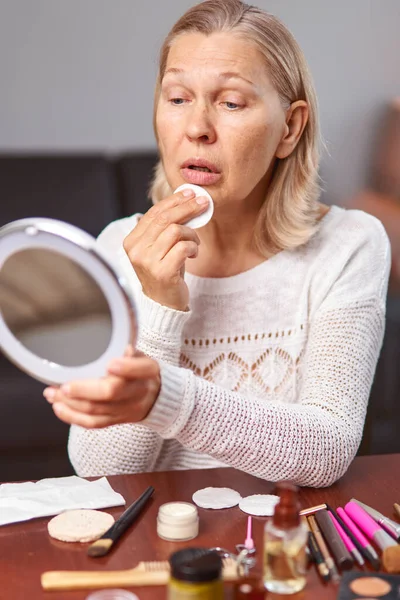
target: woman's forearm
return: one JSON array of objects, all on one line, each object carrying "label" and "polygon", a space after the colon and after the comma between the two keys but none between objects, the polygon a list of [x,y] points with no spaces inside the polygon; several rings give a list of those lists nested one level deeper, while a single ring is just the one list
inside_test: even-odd
[{"label": "woman's forearm", "polygon": [[361,440],[367,404],[384,329],[384,310],[379,299],[368,299],[361,305],[328,310],[319,315],[312,326],[305,358],[303,381],[297,403],[285,404],[242,395],[228,390],[196,376],[187,370],[166,365],[162,366],[162,385],[160,397],[143,423],[156,430],[165,438],[175,438],[186,447],[209,455],[232,466],[268,480],[292,479],[302,486],[329,486],[344,473],[355,455]]}]

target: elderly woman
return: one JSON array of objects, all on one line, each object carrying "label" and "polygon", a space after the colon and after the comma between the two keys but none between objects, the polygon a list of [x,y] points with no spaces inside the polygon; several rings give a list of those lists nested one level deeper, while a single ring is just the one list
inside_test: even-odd
[{"label": "elderly woman", "polygon": [[[69,443],[70,458],[77,472],[83,476],[144,471],[232,466],[271,481],[290,479],[304,486],[329,486],[346,471],[360,444],[368,399],[383,336],[390,249],[382,224],[364,212],[322,205],[318,200],[318,119],[315,92],[304,56],[289,31],[276,18],[239,0],[208,0],[188,10],[172,29],[162,48],[155,98],[154,125],[161,158],[151,189],[154,205],[144,216],[136,215],[110,224],[100,236],[98,242],[120,261],[137,302],[140,331],[138,348],[111,362],[107,376],[95,381],[75,381],[57,390],[49,388],[44,392],[59,419],[72,424]],[[185,181],[205,187],[215,202],[214,216],[208,224],[196,231],[184,224],[207,209],[207,199],[190,192],[172,193]]]}]

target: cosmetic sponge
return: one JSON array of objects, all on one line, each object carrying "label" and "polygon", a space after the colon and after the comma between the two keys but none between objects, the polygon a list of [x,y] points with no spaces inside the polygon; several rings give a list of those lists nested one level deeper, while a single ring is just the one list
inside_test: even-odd
[{"label": "cosmetic sponge", "polygon": [[392,546],[388,547],[383,551],[382,556],[382,563],[384,568],[386,572],[391,573],[400,573],[400,546],[398,545],[396,546]]},{"label": "cosmetic sponge", "polygon": [[58,515],[49,521],[48,526],[48,531],[50,536],[56,539],[67,542],[90,542],[98,539],[114,524],[115,520],[110,514],[100,511],[88,509],[74,510],[66,511]]},{"label": "cosmetic sponge", "polygon": [[199,215],[191,219],[184,224],[194,229],[202,227],[208,223],[211,219],[213,215],[214,209],[214,205],[213,200],[211,196],[208,191],[201,187],[193,184],[185,183],[177,188],[174,192],[175,193],[182,191],[185,189],[192,189],[195,193],[196,197],[204,196],[208,198],[209,202],[208,206],[206,211]]}]

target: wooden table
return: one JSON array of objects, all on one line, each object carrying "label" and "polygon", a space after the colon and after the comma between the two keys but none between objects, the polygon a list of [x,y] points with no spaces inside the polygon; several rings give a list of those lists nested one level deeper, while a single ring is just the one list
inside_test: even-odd
[{"label": "wooden table", "polygon": [[[140,518],[124,536],[108,557],[90,559],[86,554],[87,544],[71,544],[59,542],[50,538],[47,532],[47,518],[0,527],[0,600],[84,600],[91,591],[55,592],[45,592],[41,589],[40,576],[42,572],[50,570],[106,570],[132,568],[141,560],[165,560],[174,551],[186,546],[193,545],[204,547],[221,546],[233,551],[236,544],[244,541],[247,516],[237,508],[216,511],[200,509],[200,533],[198,538],[190,542],[181,543],[162,541],[156,535],[156,519],[158,508],[163,502],[175,500],[190,501],[194,491],[207,486],[233,487],[244,496],[259,493],[272,493],[274,485],[233,469],[209,469],[211,470],[167,472],[108,477],[112,487],[123,495],[128,505],[151,483],[156,489],[153,499]],[[334,507],[345,504],[353,496],[394,519],[393,502],[400,502],[400,455],[357,457],[345,476],[332,487],[324,489],[301,489],[301,499],[303,507],[312,506],[326,501]],[[305,600],[333,600],[338,594],[334,584],[322,585],[313,566],[309,571],[306,589],[291,598]],[[132,589],[141,600],[155,600],[166,598],[165,587]],[[259,558],[261,562],[264,518],[253,517],[253,532]],[[117,518],[123,511],[123,507],[108,510]],[[226,598],[233,598],[232,589],[227,585]],[[278,596],[268,595],[269,600]]]}]

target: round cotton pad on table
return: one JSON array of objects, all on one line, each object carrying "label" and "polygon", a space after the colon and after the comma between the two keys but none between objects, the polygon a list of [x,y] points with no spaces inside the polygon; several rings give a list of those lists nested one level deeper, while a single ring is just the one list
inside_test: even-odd
[{"label": "round cotton pad on table", "polygon": [[195,492],[192,497],[193,500],[200,508],[217,509],[229,508],[237,505],[241,499],[241,495],[237,492],[229,488],[224,488],[208,487]]},{"label": "round cotton pad on table", "polygon": [[110,514],[99,511],[86,509],[74,510],[66,511],[58,515],[49,521],[48,526],[48,531],[50,536],[56,539],[67,542],[90,542],[98,539],[114,524],[115,520]]},{"label": "round cotton pad on table", "polygon": [[255,495],[249,496],[241,499],[239,503],[239,508],[244,512],[251,515],[258,516],[272,516],[274,513],[275,506],[279,500],[279,496],[273,495],[267,495],[257,494]]}]

